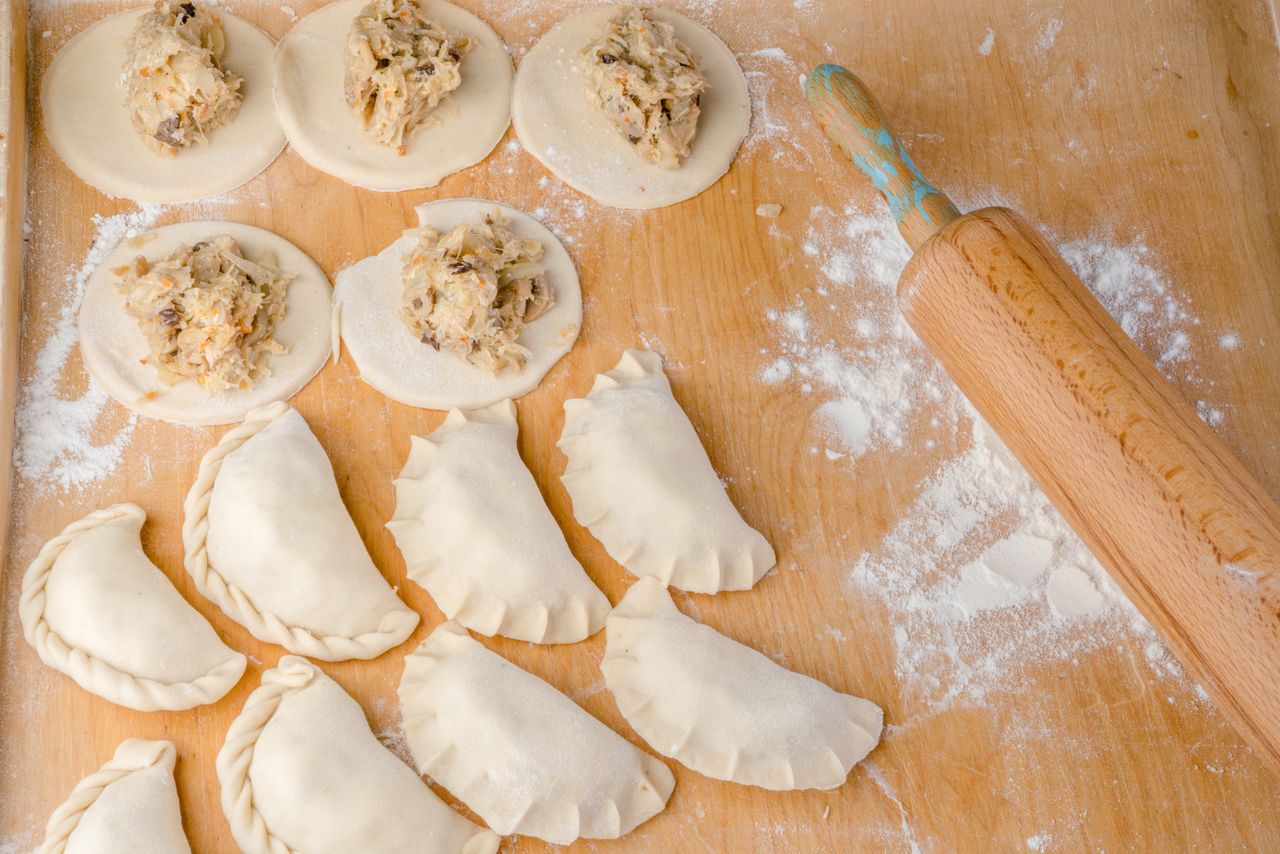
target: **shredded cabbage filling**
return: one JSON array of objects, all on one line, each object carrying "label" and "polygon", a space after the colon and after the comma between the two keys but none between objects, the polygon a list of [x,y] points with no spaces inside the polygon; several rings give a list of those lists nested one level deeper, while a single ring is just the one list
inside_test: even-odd
[{"label": "shredded cabbage filling", "polygon": [[507,370],[522,371],[531,352],[517,342],[527,324],[545,313],[555,302],[542,261],[543,247],[539,241],[518,238],[507,228],[508,221],[495,211],[478,224],[462,223],[445,234],[427,225],[415,230],[417,243],[403,258],[404,299],[401,314],[406,326],[425,344],[457,354],[495,375]]},{"label": "shredded cabbage filling", "polygon": [[235,240],[227,235],[218,235],[191,245],[181,245],[163,260],[152,262],[141,255],[114,272],[121,277],[117,286],[125,298],[127,312],[137,320],[149,347],[149,356],[142,361],[153,366],[166,386],[191,379],[212,392],[251,388],[257,379],[269,374],[265,356],[286,352],[272,335],[285,314],[285,299],[292,276],[281,272],[274,252],[264,252],[256,262],[246,258]]},{"label": "shredded cabbage filling", "polygon": [[425,18],[416,0],[375,0],[362,9],[353,22],[347,43],[344,90],[347,105],[360,119],[367,134],[379,143],[393,148],[403,156],[407,139],[428,117],[447,95],[461,85],[461,62],[473,44],[465,35],[452,32]]},{"label": "shredded cabbage filling", "polygon": [[675,169],[690,154],[700,112],[701,94],[709,85],[693,52],[676,38],[672,25],[653,18],[649,10],[627,6],[608,22],[602,35],[585,49],[584,58],[589,80],[589,96],[642,156],[664,168]]},{"label": "shredded cabbage filling", "polygon": [[124,73],[127,92],[126,103],[133,125],[149,148],[161,154],[173,157],[182,147],[207,142],[209,132],[232,121],[242,104],[242,78],[220,66],[227,42],[219,17],[189,2],[178,3],[171,0],[158,0],[153,9],[142,16],[128,42]]}]

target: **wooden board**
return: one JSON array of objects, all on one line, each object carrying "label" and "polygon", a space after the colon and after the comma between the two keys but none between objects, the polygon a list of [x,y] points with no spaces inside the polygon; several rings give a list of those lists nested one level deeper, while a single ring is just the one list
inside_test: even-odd
[{"label": "wooden board", "polygon": [[[776,332],[765,311],[797,305],[813,307],[815,338],[842,328],[814,290],[819,263],[802,252],[811,207],[870,206],[874,200],[805,118],[797,77],[819,61],[842,61],[871,84],[917,162],[964,207],[999,198],[1029,213],[1062,240],[1102,232],[1121,242],[1141,238],[1202,320],[1195,371],[1176,379],[1192,398],[1208,386],[1228,414],[1222,435],[1273,494],[1280,492],[1280,362],[1274,352],[1280,333],[1280,102],[1274,8],[1261,0],[961,4],[943,0],[769,3],[696,0],[692,10],[742,56],[757,93],[756,133],[728,176],[693,202],[643,214],[604,211],[554,182],[528,155],[503,144],[487,162],[430,190],[388,195],[355,190],[310,168],[290,151],[248,186],[215,201],[165,209],[158,222],[215,217],[266,226],[298,244],[330,272],[381,248],[413,221],[412,206],[429,199],[478,194],[541,213],[570,243],[583,280],[587,313],[583,339],[537,391],[520,401],[521,451],[590,574],[616,602],[629,578],[572,519],[556,447],[564,398],[582,394],[625,346],[649,342],[667,354],[675,387],[740,509],[776,544],[783,565],[750,593],[680,598],[699,618],[811,675],[883,704],[891,729],[871,760],[835,792],[771,793],[714,782],[677,766],[678,786],[667,811],[620,842],[572,845],[570,850],[666,851],[1038,850],[1280,850],[1280,785],[1187,683],[1153,674],[1140,636],[1125,637],[1083,657],[1030,666],[1015,689],[937,712],[911,699],[896,672],[891,609],[842,580],[859,555],[876,549],[955,441],[916,430],[909,448],[843,465],[811,452],[814,396],[757,379]],[[138,421],[112,474],[74,489],[16,479],[0,607],[0,852],[27,851],[38,844],[48,812],[126,736],[173,738],[187,830],[197,853],[234,851],[218,801],[213,759],[229,721],[281,650],[258,643],[197,595],[181,568],[180,505],[201,453],[222,433]],[[22,571],[44,540],[90,509],[126,499],[147,509],[146,550],[231,644],[252,655],[250,673],[222,703],[183,714],[138,714],[109,705],[42,666],[22,639],[15,606]],[[398,584],[404,567],[383,524],[393,509],[390,479],[406,455],[410,434],[432,430],[442,414],[395,406],[360,382],[350,358],[326,370],[294,401],[331,455],[343,494],[378,565]],[[133,209],[86,188],[51,154],[29,86],[30,159],[22,375],[29,380],[96,230],[89,218]],[[603,636],[563,649],[492,640],[491,646],[573,696],[592,713],[634,740],[598,675]],[[425,620],[410,644],[375,661],[324,667],[361,701],[375,731],[394,734],[401,655],[442,618],[422,589],[405,582],[401,593]],[[54,52],[91,19],[122,6],[42,3],[31,9],[32,79],[38,80]],[[518,54],[573,4],[461,1],[492,23]],[[231,0],[226,5],[279,37],[291,23],[285,9]],[[67,398],[83,394],[86,381],[74,350],[58,385]],[[128,422],[120,408],[107,405],[98,426],[106,437]],[[526,838],[504,842],[504,851],[542,851],[548,846]],[[761,202],[785,205],[775,224],[754,215]],[[1231,330],[1245,346],[1219,349],[1217,334]],[[21,25],[23,11],[7,1],[2,19]],[[5,233],[12,236],[16,198],[8,196]],[[5,134],[20,140],[21,120],[11,118]],[[2,305],[11,307],[16,284],[9,276]],[[1037,736],[1009,741],[1015,727]]]}]

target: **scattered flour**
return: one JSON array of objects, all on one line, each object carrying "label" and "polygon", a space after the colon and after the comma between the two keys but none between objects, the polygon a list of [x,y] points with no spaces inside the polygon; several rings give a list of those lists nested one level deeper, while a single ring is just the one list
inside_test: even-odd
[{"label": "scattered flour", "polygon": [[982,56],[988,56],[993,52],[995,41],[995,34],[993,29],[988,28],[982,41],[979,45],[977,51]]}]

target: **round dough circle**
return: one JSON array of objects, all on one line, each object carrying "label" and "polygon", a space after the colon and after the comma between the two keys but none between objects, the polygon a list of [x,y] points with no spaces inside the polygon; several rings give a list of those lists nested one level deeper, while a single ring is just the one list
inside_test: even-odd
[{"label": "round dough circle", "polygon": [[579,54],[623,7],[607,5],[578,12],[553,27],[524,56],[517,72],[512,108],[513,125],[524,148],[566,184],[610,207],[648,209],[672,205],[701,193],[726,173],[749,129],[751,108],[747,82],[732,52],[714,33],[683,15],[667,9],[651,9],[654,18],[672,24],[677,37],[694,51],[711,86],[702,94],[701,114],[691,153],[677,169],[666,169],[641,157],[588,97],[588,80],[580,65]]},{"label": "round dough circle", "polygon": [[480,408],[506,398],[515,398],[532,391],[576,341],[582,322],[582,299],[576,268],[566,249],[546,227],[520,210],[499,203],[477,199],[455,199],[427,203],[416,208],[421,222],[445,233],[463,222],[476,222],[496,208],[510,219],[509,227],[518,237],[539,240],[545,249],[543,259],[555,300],[551,309],[526,327],[518,342],[533,353],[522,371],[493,375],[448,351],[437,351],[417,340],[401,319],[403,284],[401,269],[402,258],[415,242],[411,235],[403,235],[376,255],[363,260],[336,274],[335,298],[342,338],[360,370],[361,378],[386,396],[409,405],[427,409]]},{"label": "round dough circle", "polygon": [[462,84],[434,110],[431,117],[408,137],[404,156],[370,138],[346,105],[343,95],[345,49],[350,26],[367,0],[345,0],[323,7],[299,21],[281,41],[276,54],[274,91],[278,114],[290,143],[309,164],[350,184],[375,191],[400,191],[434,186],[445,177],[482,161],[502,138],[510,122],[510,101],[513,75],[512,64],[503,41],[482,19],[443,0],[422,0],[424,16],[473,39],[476,46],[462,59]]},{"label": "round dough circle", "polygon": [[105,17],[76,36],[56,55],[42,81],[41,100],[45,133],[58,155],[77,176],[103,193],[141,203],[168,203],[194,201],[231,190],[256,176],[274,160],[286,143],[271,98],[273,39],[257,27],[219,8],[213,10],[221,18],[227,39],[224,67],[244,77],[242,106],[231,123],[212,132],[207,144],[195,144],[168,158],[147,148],[132,124],[124,102],[127,94],[122,81],[128,38],[147,8],[131,10]]},{"label": "round dough circle", "polygon": [[[331,289],[323,270],[297,246],[269,231],[248,225],[216,221],[197,221],[172,224],[123,241],[112,250],[89,278],[78,317],[81,353],[88,372],[114,400],[142,415],[180,424],[201,425],[240,422],[249,411],[270,402],[291,398],[316,375],[330,355]],[[139,362],[150,352],[137,320],[128,314],[113,271],[141,254],[153,260],[165,257],[181,244],[191,244],[220,233],[233,237],[251,260],[267,250],[275,251],[282,271],[294,274],[286,298],[286,314],[275,330],[275,338],[288,352],[265,357],[270,374],[259,378],[251,389],[209,394],[192,380],[165,387],[154,368]]]}]

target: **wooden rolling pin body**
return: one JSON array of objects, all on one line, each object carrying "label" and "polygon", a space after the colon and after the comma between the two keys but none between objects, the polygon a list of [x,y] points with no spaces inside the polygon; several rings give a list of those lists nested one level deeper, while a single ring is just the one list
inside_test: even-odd
[{"label": "wooden rolling pin body", "polygon": [[[810,101],[823,127],[856,161],[877,153],[885,158],[869,175],[911,175],[919,178],[879,187],[884,194],[901,193],[895,210],[901,231],[917,251],[899,279],[899,305],[911,326],[1105,567],[1256,750],[1280,769],[1280,508],[1197,415],[1034,228],[1010,210],[994,208],[950,217],[935,198],[929,204],[943,216],[914,210],[910,198],[945,197],[926,184],[907,158],[895,159],[884,144],[888,132],[861,83],[842,69],[823,65],[809,81]],[[848,127],[870,128],[847,135]]]}]

